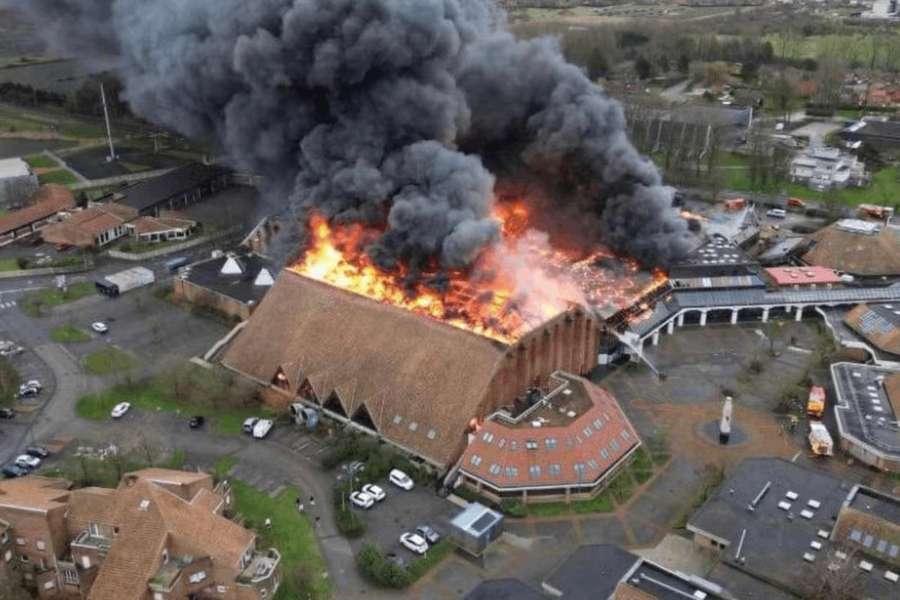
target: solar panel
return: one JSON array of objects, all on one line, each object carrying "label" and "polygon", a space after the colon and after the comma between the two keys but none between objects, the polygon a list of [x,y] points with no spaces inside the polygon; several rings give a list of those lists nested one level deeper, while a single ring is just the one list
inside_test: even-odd
[{"label": "solar panel", "polygon": [[491,525],[493,524],[495,520],[494,516],[490,513],[486,513],[480,517],[471,525],[471,529],[479,533],[481,533]]}]

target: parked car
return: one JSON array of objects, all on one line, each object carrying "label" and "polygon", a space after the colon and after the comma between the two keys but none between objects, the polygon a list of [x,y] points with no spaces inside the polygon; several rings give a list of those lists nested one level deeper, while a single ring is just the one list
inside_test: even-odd
[{"label": "parked car", "polygon": [[39,391],[42,390],[42,385],[40,381],[35,379],[31,380],[29,380],[23,384],[21,385],[25,386],[35,388],[39,390]]},{"label": "parked car", "polygon": [[412,479],[402,471],[398,469],[392,469],[389,474],[389,481],[396,486],[407,491],[413,489],[414,483]]},{"label": "parked car", "polygon": [[767,211],[766,215],[771,218],[775,218],[782,219],[786,218],[787,215],[786,210],[778,208],[774,208]]},{"label": "parked car", "polygon": [[7,408],[0,408],[0,419],[13,419],[16,413],[13,409]]},{"label": "parked car", "polygon": [[361,491],[355,491],[350,494],[351,503],[356,506],[365,509],[370,509],[375,503],[375,499],[370,495]]},{"label": "parked car", "polygon": [[97,322],[91,323],[91,329],[95,332],[99,334],[105,334],[109,332],[109,327],[103,322]]},{"label": "parked car", "polygon": [[264,439],[271,431],[274,425],[274,421],[267,419],[259,419],[253,427],[252,434],[255,439]]},{"label": "parked car", "polygon": [[5,478],[14,478],[21,477],[28,474],[29,470],[21,467],[13,463],[8,465],[4,466],[1,472]]},{"label": "parked car", "polygon": [[243,422],[242,427],[242,431],[248,434],[252,434],[255,426],[260,419],[256,417],[249,417]]},{"label": "parked car", "polygon": [[121,402],[114,407],[111,412],[112,418],[120,418],[126,414],[130,409],[131,405],[127,402]]},{"label": "parked car", "polygon": [[429,525],[420,525],[415,528],[415,532],[422,537],[431,545],[433,545],[439,542],[441,538],[441,535]]},{"label": "parked car", "polygon": [[22,384],[19,389],[19,394],[18,394],[20,398],[26,398],[38,396],[41,392],[41,388],[39,387],[26,384]]},{"label": "parked car", "polygon": [[0,342],[0,356],[7,357],[19,354],[24,352],[24,348],[12,342],[12,341],[5,340]]},{"label": "parked car", "polygon": [[32,456],[37,457],[41,459],[45,459],[49,457],[51,453],[45,448],[41,446],[30,446],[25,449],[25,453]]},{"label": "parked car", "polygon": [[417,554],[424,555],[428,549],[428,545],[425,539],[415,533],[407,532],[400,535],[400,542],[404,547]]},{"label": "parked car", "polygon": [[15,460],[15,464],[20,467],[26,469],[32,470],[38,468],[41,464],[41,459],[27,454],[23,454],[18,456]]},{"label": "parked car", "polygon": [[376,502],[379,502],[385,499],[386,495],[382,488],[374,484],[368,483],[370,484],[365,484],[362,488],[363,492],[368,494],[373,497]]},{"label": "parked car", "polygon": [[402,569],[406,569],[409,565],[408,561],[401,556],[393,552],[385,554],[386,559],[393,564]]},{"label": "parked car", "polygon": [[189,421],[189,427],[192,429],[199,429],[204,425],[205,421],[205,417],[199,415],[191,417]]}]

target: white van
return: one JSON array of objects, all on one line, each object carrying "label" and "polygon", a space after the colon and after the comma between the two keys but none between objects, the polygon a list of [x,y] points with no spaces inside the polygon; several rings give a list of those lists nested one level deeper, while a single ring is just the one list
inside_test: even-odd
[{"label": "white van", "polygon": [[274,425],[273,421],[266,419],[261,419],[254,425],[252,434],[255,439],[264,439],[269,433]]},{"label": "white van", "polygon": [[778,208],[774,208],[767,211],[766,215],[771,218],[775,218],[782,219],[786,218],[787,212],[783,209]]}]

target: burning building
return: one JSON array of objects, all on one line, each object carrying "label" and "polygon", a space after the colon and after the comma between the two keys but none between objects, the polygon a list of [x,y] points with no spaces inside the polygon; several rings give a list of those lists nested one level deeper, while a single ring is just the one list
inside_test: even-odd
[{"label": "burning building", "polygon": [[280,392],[283,407],[299,397],[321,408],[337,419],[352,422],[441,467],[450,466],[465,448],[466,434],[476,428],[482,419],[502,407],[515,404],[528,388],[546,386],[550,375],[558,369],[581,375],[596,366],[599,328],[596,319],[581,307],[571,306],[512,339],[501,339],[418,314],[406,308],[379,301],[313,279],[289,269],[284,271],[224,356],[222,364]]}]

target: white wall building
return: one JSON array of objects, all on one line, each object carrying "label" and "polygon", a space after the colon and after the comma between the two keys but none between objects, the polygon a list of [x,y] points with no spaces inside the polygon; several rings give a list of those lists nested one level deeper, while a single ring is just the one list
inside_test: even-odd
[{"label": "white wall building", "polygon": [[791,162],[790,176],[792,181],[805,184],[812,189],[819,191],[825,191],[833,189],[840,189],[851,186],[859,187],[868,184],[868,175],[865,170],[865,166],[856,156],[841,152],[839,148],[823,147],[811,147],[806,150],[797,154]]},{"label": "white wall building", "polygon": [[20,158],[14,158],[0,160],[0,206],[9,206],[23,203],[31,197],[37,190],[39,184],[37,177],[26,162]]}]

